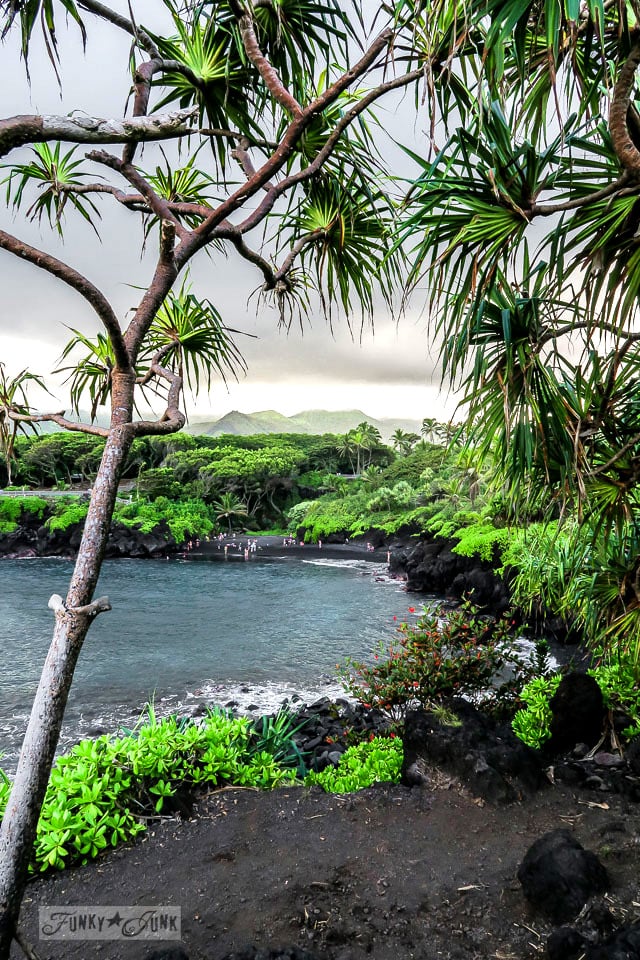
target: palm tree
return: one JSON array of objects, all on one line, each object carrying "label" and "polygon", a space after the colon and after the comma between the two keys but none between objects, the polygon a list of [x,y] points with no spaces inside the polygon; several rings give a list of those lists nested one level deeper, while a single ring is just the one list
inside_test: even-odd
[{"label": "palm tree", "polygon": [[356,472],[359,476],[363,469],[370,465],[370,456],[367,457],[376,446],[381,443],[381,436],[379,430],[367,421],[364,421],[357,425],[354,430],[350,431],[351,440],[357,457],[356,468]]},{"label": "palm tree", "polygon": [[401,455],[406,455],[410,453],[414,446],[420,440],[420,436],[412,432],[408,432],[398,427],[394,432],[391,439],[394,447]]},{"label": "palm tree", "polygon": [[245,518],[249,516],[249,511],[246,503],[241,500],[233,493],[229,492],[222,494],[219,500],[213,502],[213,507],[218,521],[227,520],[229,533],[232,533],[232,519],[240,517]]},{"label": "palm tree", "polygon": [[[415,158],[422,171],[408,194],[401,237],[411,249],[411,286],[425,295],[431,329],[440,342],[445,380],[464,390],[469,436],[480,454],[492,453],[511,500],[524,512],[527,487],[544,491],[547,503],[573,508],[590,526],[595,557],[604,543],[619,553],[638,525],[640,462],[640,385],[638,381],[640,308],[640,151],[638,147],[638,11],[629,22],[624,7],[587,1],[583,4],[500,0],[489,7],[466,5],[464,17],[468,40],[477,30],[475,51],[463,41],[454,57],[479,92],[448,86],[445,110],[455,105],[459,123],[437,157]],[[599,638],[607,642],[608,617],[603,611]],[[636,627],[636,648],[640,652],[640,630]],[[444,104],[440,89],[433,102]]]},{"label": "palm tree", "polygon": [[353,441],[353,432],[349,431],[338,439],[336,446],[336,450],[340,458],[348,458],[352,474],[354,471],[354,463],[353,456],[356,451]]},{"label": "palm tree", "polygon": [[436,429],[438,425],[438,421],[434,418],[424,418],[421,427],[421,433],[425,440],[431,443],[435,443],[435,437],[437,436]]}]

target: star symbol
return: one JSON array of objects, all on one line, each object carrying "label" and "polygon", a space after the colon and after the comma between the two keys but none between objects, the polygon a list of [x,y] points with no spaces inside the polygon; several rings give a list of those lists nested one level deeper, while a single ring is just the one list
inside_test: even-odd
[{"label": "star symbol", "polygon": [[108,919],[108,927],[114,926],[118,926],[122,923],[124,918],[123,919],[120,915],[118,910],[115,915]]}]

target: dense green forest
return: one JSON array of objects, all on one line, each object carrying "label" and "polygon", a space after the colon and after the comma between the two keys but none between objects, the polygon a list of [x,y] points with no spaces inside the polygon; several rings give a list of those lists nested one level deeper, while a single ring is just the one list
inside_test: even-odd
[{"label": "dense green forest", "polygon": [[[273,435],[207,437],[180,434],[136,440],[129,455],[113,520],[143,533],[160,532],[181,544],[193,537],[205,538],[228,530],[288,533],[307,542],[363,538],[380,544],[398,538],[439,537],[454,541],[453,552],[488,561],[509,580],[513,603],[532,621],[544,612],[561,616],[597,650],[608,645],[620,618],[624,581],[616,582],[614,566],[621,561],[615,533],[596,551],[590,527],[576,512],[564,511],[543,493],[530,496],[514,515],[512,500],[489,456],[478,457],[462,434],[426,418],[422,437],[397,431],[391,447],[382,443],[376,429],[365,423],[344,435]],[[83,521],[87,508],[87,492],[95,475],[104,444],[101,438],[63,433],[18,438],[12,468],[13,490],[55,488],[57,497],[0,497],[0,534],[15,530],[23,509],[41,516],[50,530],[64,530]],[[627,629],[616,650],[637,659],[639,629],[630,609],[625,612]],[[0,481],[6,488],[8,477],[4,462],[0,460]]]}]

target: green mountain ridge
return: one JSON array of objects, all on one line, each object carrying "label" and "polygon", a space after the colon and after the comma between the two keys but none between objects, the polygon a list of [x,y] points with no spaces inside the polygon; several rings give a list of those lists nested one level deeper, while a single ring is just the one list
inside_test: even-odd
[{"label": "green mountain ridge", "polygon": [[232,411],[217,420],[213,420],[202,416],[192,418],[185,431],[192,434],[216,436],[223,434],[245,435],[269,433],[321,434],[326,433],[344,434],[365,420],[380,430],[383,440],[387,441],[397,429],[416,433],[420,432],[421,420],[394,418],[374,418],[359,410],[336,411],[316,410],[305,410],[288,418],[273,409],[246,414],[239,411]]}]

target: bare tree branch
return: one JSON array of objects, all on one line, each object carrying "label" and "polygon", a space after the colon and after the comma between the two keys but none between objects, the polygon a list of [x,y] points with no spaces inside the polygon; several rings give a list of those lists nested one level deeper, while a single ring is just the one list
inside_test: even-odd
[{"label": "bare tree branch", "polygon": [[636,177],[640,177],[640,152],[633,142],[630,134],[627,120],[635,78],[636,71],[640,63],[640,43],[636,42],[630,52],[627,60],[621,69],[615,85],[609,115],[609,128],[614,149],[623,169]]},{"label": "bare tree branch", "polygon": [[[243,136],[239,138],[235,148],[231,151],[231,156],[237,161],[248,180],[255,176],[256,171],[248,151],[251,145],[249,139]],[[268,192],[274,189],[272,184],[267,183],[262,185],[262,189]]]},{"label": "bare tree branch", "polygon": [[198,114],[197,106],[183,110],[143,117],[108,119],[95,118],[76,113],[72,116],[38,115],[20,115],[0,120],[0,156],[4,156],[15,148],[30,143],[50,141],[57,141],[93,144],[121,143],[162,140],[186,135],[194,131],[189,124]]},{"label": "bare tree branch", "polygon": [[153,58],[159,56],[159,52],[155,44],[147,32],[129,19],[118,13],[97,0],[79,0],[80,7],[88,11],[93,13],[116,26],[133,37],[142,49],[146,50]]},{"label": "bare tree branch", "polygon": [[112,344],[117,365],[126,372],[130,367],[130,361],[119,322],[109,302],[99,289],[80,273],[62,261],[0,230],[0,247],[57,277],[81,294],[94,310],[104,325]]},{"label": "bare tree branch", "polygon": [[150,366],[151,373],[155,376],[165,380],[169,383],[167,399],[167,406],[163,417],[157,421],[137,421],[129,425],[128,429],[133,437],[145,435],[155,435],[171,433],[181,429],[186,421],[186,417],[178,406],[183,384],[182,377],[160,364],[155,357]]},{"label": "bare tree branch", "polygon": [[180,222],[171,209],[169,202],[156,193],[148,182],[134,166],[105,151],[95,151],[88,152],[87,158],[91,160],[105,165],[118,172],[133,186],[138,189],[153,212],[162,220],[170,220],[174,224],[177,234],[181,237],[187,237],[190,233]]},{"label": "bare tree branch", "polygon": [[108,428],[104,428],[91,424],[85,424],[68,420],[64,415],[64,411],[59,413],[37,414],[19,414],[11,410],[11,408],[3,407],[4,410],[9,419],[15,422],[37,423],[42,422],[51,422],[55,423],[64,429],[73,432],[79,432],[103,437],[107,437],[109,433]]},{"label": "bare tree branch", "polygon": [[[137,212],[148,213],[153,213],[147,200],[141,193],[135,194],[127,194],[122,190],[110,184],[98,183],[90,184],[61,184],[58,188],[60,193],[77,195],[98,193],[111,195],[122,205]],[[197,216],[204,218],[211,213],[211,206],[187,201],[166,201],[168,209],[176,215]]]},{"label": "bare tree branch", "polygon": [[241,37],[246,54],[257,70],[274,99],[289,113],[295,118],[300,117],[303,111],[301,106],[286,88],[275,69],[260,50],[251,15],[239,0],[229,0],[229,5],[237,19]]}]

